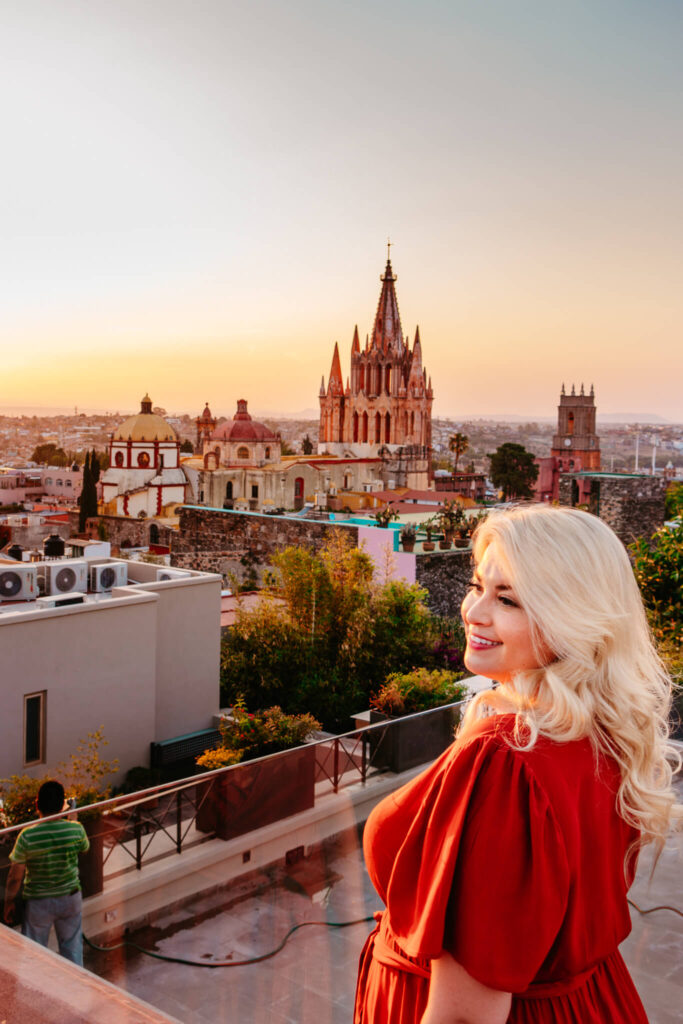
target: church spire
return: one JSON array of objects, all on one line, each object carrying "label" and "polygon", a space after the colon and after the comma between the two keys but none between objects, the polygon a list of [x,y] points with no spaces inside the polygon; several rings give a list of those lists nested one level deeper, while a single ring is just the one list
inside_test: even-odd
[{"label": "church spire", "polygon": [[330,374],[328,384],[328,392],[337,393],[343,393],[343,382],[339,352],[338,343],[335,342],[335,346]]},{"label": "church spire", "polygon": [[393,272],[390,259],[388,256],[384,274],[380,278],[382,286],[372,334],[371,347],[385,353],[392,347],[399,351],[403,350],[404,345],[402,328],[394,284],[397,279]]},{"label": "church spire", "polygon": [[352,346],[352,355],[356,354],[360,354],[360,345],[359,338],[358,327],[356,324],[353,337]]}]

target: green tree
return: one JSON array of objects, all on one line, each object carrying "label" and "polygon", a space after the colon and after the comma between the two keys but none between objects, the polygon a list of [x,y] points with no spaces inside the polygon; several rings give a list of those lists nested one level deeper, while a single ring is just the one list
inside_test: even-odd
[{"label": "green tree", "polygon": [[330,729],[347,728],[349,716],[368,705],[369,698],[383,683],[388,673],[410,671],[414,666],[448,667],[458,655],[450,650],[452,635],[424,604],[426,593],[421,588],[394,581],[379,587],[373,580],[373,562],[367,554],[355,547],[342,531],[334,531],[325,549],[318,553],[295,547],[286,548],[272,558],[271,601],[265,600],[254,610],[239,610],[235,626],[225,636],[222,647],[222,689],[224,702],[233,703],[240,695],[254,708],[277,704],[289,713],[310,712]]},{"label": "green tree", "polygon": [[96,486],[93,477],[91,469],[91,460],[90,453],[87,453],[83,471],[82,489],[78,500],[79,510],[79,532],[84,533],[86,526],[86,522],[88,518],[96,517],[98,513]]},{"label": "green tree", "polygon": [[683,639],[683,523],[679,522],[672,530],[664,526],[649,539],[641,538],[629,546],[633,557],[635,574],[650,620],[655,637],[661,641],[675,641],[680,644]]},{"label": "green tree", "polygon": [[90,456],[90,470],[94,485],[99,481],[101,468],[98,456],[96,450],[92,449]]},{"label": "green tree", "polygon": [[190,440],[186,438],[180,446],[180,452],[184,454],[194,454],[194,446]]},{"label": "green tree", "polygon": [[503,491],[504,501],[513,498],[531,498],[533,494],[533,484],[537,478],[539,469],[534,460],[534,456],[518,443],[506,442],[497,448],[495,452],[487,456],[490,460],[490,476],[495,487]]},{"label": "green tree", "polygon": [[678,481],[672,481],[667,488],[666,497],[666,513],[668,517],[673,518],[683,515],[683,483]]},{"label": "green tree", "polygon": [[469,437],[461,432],[457,432],[450,436],[448,444],[449,450],[454,454],[454,461],[453,474],[457,473],[458,464],[460,456],[464,454],[469,447]]},{"label": "green tree", "polygon": [[60,447],[51,441],[37,445],[31,455],[31,461],[35,462],[42,465],[49,465],[59,467],[64,467],[70,464],[69,455]]}]

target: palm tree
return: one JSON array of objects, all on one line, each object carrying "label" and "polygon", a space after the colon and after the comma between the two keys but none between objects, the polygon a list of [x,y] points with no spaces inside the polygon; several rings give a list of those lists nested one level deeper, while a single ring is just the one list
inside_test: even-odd
[{"label": "palm tree", "polygon": [[448,444],[449,449],[454,455],[454,476],[457,472],[458,462],[461,455],[463,455],[469,446],[469,439],[467,435],[458,432],[450,436]]}]

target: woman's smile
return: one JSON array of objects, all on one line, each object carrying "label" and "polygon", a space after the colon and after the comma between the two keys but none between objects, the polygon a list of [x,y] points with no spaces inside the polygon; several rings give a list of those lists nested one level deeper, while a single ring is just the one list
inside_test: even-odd
[{"label": "woman's smile", "polygon": [[539,667],[540,663],[532,639],[529,618],[520,604],[495,547],[491,545],[486,550],[474,572],[469,591],[462,604],[462,614],[467,640],[464,662],[470,671],[503,683],[510,682],[517,672]]}]

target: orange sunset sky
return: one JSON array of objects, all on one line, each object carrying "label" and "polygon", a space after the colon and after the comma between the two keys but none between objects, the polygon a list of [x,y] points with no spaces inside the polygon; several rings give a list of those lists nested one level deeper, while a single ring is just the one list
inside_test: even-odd
[{"label": "orange sunset sky", "polygon": [[363,339],[372,327],[389,236],[404,331],[412,338],[417,323],[435,392],[434,414],[459,418],[479,414],[553,415],[562,381],[595,384],[599,413],[648,413],[683,422],[683,298],[681,62],[683,7],[665,0],[573,3],[410,0],[253,0],[29,1],[5,12],[0,57],[4,156],[0,168],[3,214],[0,409],[43,406],[128,411],[147,389],[156,403],[171,411],[233,413],[237,397],[246,397],[253,412],[293,413],[316,408],[320,377],[329,373],[333,343],[339,340],[345,373],[355,323]]}]

